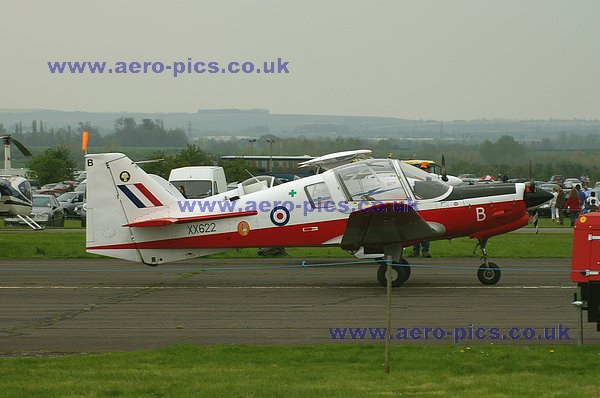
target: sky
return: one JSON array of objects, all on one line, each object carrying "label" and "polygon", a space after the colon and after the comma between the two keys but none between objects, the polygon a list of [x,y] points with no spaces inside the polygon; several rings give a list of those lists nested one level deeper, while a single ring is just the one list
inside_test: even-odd
[{"label": "sky", "polygon": [[[284,0],[183,0],[175,1],[151,0],[137,1],[34,0],[0,2],[0,109],[46,109],[98,112],[195,112],[199,109],[239,108],[243,109],[266,108],[272,113],[399,117],[409,119],[457,120],[490,119],[600,119],[600,2],[593,0],[496,0],[349,1],[317,0],[290,1]],[[48,62],[103,61],[112,69],[118,62],[187,63],[189,57],[194,62],[218,62],[220,70],[232,62],[251,62],[261,68],[264,62],[286,62],[288,73],[184,73],[174,77],[171,69],[159,73],[95,74],[50,73]]]}]

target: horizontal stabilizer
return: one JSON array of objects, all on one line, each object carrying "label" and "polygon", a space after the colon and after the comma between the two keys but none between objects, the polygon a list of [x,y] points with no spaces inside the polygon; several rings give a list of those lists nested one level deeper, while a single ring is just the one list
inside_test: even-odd
[{"label": "horizontal stabilizer", "polygon": [[252,216],[259,214],[257,211],[243,211],[241,212],[222,213],[201,215],[192,217],[179,218],[169,217],[159,218],[137,221],[123,225],[130,227],[160,227],[175,224],[189,223],[205,221],[239,217]]}]

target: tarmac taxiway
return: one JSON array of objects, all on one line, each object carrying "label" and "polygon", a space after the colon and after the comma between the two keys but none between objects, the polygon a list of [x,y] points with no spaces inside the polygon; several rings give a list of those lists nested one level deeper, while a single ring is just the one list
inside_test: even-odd
[{"label": "tarmac taxiway", "polygon": [[[377,283],[375,264],[352,264],[317,267],[300,267],[301,259],[202,260],[150,267],[133,263],[108,259],[88,260],[22,260],[0,259],[0,356],[137,350],[155,348],[179,343],[208,344],[252,344],[383,343],[367,337],[363,340],[332,340],[329,328],[367,328],[386,327],[386,290]],[[493,259],[503,270],[502,280],[495,286],[482,286],[476,278],[477,258],[434,259],[410,259],[414,265],[411,278],[403,287],[393,289],[393,328],[498,328],[505,333],[510,328],[556,328],[560,324],[569,329],[570,340],[461,340],[458,344],[576,344],[579,326],[578,313],[571,303],[577,287],[569,280],[569,259]],[[394,344],[454,344],[452,336],[444,339],[394,340]],[[584,340],[586,344],[600,343],[600,335],[593,324],[584,322]],[[311,259],[308,264],[331,263],[337,260]]]}]

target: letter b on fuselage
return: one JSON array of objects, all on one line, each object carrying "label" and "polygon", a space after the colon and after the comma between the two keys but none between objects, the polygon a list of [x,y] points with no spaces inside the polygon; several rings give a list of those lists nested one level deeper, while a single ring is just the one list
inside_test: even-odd
[{"label": "letter b on fuselage", "polygon": [[477,207],[475,208],[476,214],[476,220],[479,222],[484,221],[486,218],[485,209],[482,207]]}]

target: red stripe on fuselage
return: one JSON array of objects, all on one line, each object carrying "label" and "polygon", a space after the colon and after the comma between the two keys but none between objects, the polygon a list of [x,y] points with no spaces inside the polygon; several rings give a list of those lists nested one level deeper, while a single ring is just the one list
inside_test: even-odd
[{"label": "red stripe on fuselage", "polygon": [[[176,249],[227,248],[277,246],[318,246],[344,233],[347,222],[347,218],[335,220],[309,223],[257,229],[251,229],[247,236],[242,236],[236,231],[222,233],[190,236],[163,240],[133,243],[87,247],[88,250],[144,249]],[[318,230],[303,231],[304,228],[318,226]]]}]

